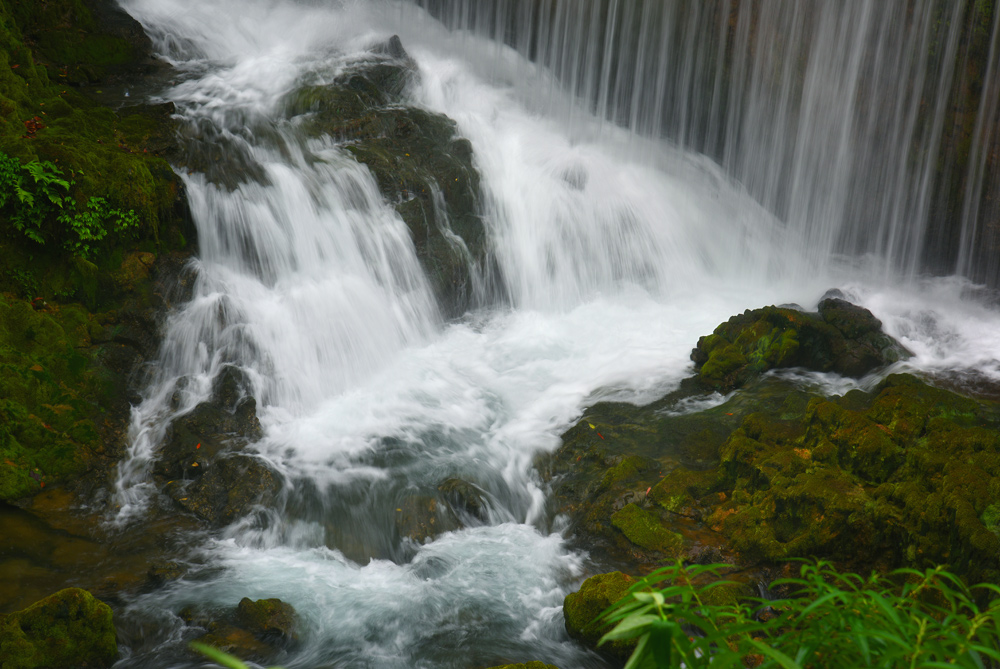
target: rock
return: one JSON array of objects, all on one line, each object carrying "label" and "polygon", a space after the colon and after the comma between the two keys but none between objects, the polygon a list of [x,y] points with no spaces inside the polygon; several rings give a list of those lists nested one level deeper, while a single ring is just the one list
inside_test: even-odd
[{"label": "rock", "polygon": [[269,506],[274,504],[281,486],[280,481],[271,468],[254,456],[239,454],[227,454],[208,461],[201,467],[192,467],[201,473],[191,481],[177,480],[169,482],[165,487],[165,491],[178,505],[214,526],[224,526],[248,514],[257,506]]},{"label": "rock", "polygon": [[0,669],[57,669],[110,667],[117,658],[118,652],[111,608],[80,588],[69,588],[58,592],[25,609],[0,618]]},{"label": "rock", "polygon": [[996,519],[995,503],[1000,496],[1000,407],[935,388],[909,375],[892,375],[869,394],[856,389],[843,397],[814,397],[802,411],[783,413],[763,412],[746,416],[721,449],[719,467],[699,472],[677,468],[651,489],[650,499],[665,509],[684,509],[726,538],[745,566],[796,557],[821,557],[859,565],[857,569],[911,567],[919,569],[945,563],[971,581],[995,580],[1000,574],[1000,535],[993,529]]},{"label": "rock", "polygon": [[[596,649],[601,636],[612,628],[608,625],[595,624],[596,619],[609,607],[624,597],[635,581],[627,575],[617,571],[593,576],[584,581],[579,590],[566,596],[563,608],[566,629],[570,636],[580,641],[590,648]],[[628,658],[635,646],[635,641],[614,641],[601,646],[601,650],[621,659]]]},{"label": "rock", "polygon": [[480,177],[474,166],[471,143],[457,135],[456,124],[445,116],[407,105],[403,94],[416,74],[416,68],[396,36],[374,48],[370,56],[351,65],[332,84],[303,85],[286,99],[287,113],[311,135],[328,135],[344,142],[346,150],[369,168],[383,196],[392,204],[409,228],[415,249],[445,316],[458,316],[471,306],[481,291],[477,286],[481,275],[497,284],[495,264],[488,254],[486,230],[476,211]]},{"label": "rock", "polygon": [[415,542],[421,543],[442,533],[459,529],[462,525],[446,505],[441,505],[435,497],[423,495],[413,495],[402,501],[396,511],[396,527],[400,537],[406,537]]},{"label": "rock", "polygon": [[559,669],[555,666],[538,661],[530,661],[525,663],[499,665],[489,669]]},{"label": "rock", "polygon": [[258,639],[250,632],[241,628],[225,624],[217,624],[211,632],[197,639],[200,642],[246,661],[265,662],[276,655],[276,649]]},{"label": "rock", "polygon": [[255,600],[244,598],[238,603],[236,615],[237,623],[263,641],[270,641],[293,642],[298,641],[297,624],[297,615],[295,609],[290,605],[276,598]]},{"label": "rock", "polygon": [[820,303],[818,312],[813,314],[773,306],[744,312],[716,328],[713,334],[701,338],[691,356],[703,385],[725,394],[742,386],[749,380],[771,369],[799,367],[821,372],[834,372],[857,379],[879,368],[908,357],[909,353],[896,341],[881,331],[881,323],[867,310],[836,298],[827,298]]},{"label": "rock", "polygon": [[629,541],[638,546],[647,550],[662,553],[669,557],[678,557],[683,545],[683,538],[680,534],[668,530],[661,522],[657,515],[638,506],[634,503],[629,503],[611,516],[611,524],[623,533]]},{"label": "rock", "polygon": [[481,522],[486,522],[488,518],[488,505],[485,491],[473,484],[458,478],[449,478],[438,486],[438,490],[441,492],[452,511],[457,516],[466,516]]},{"label": "rock", "polygon": [[[240,451],[246,444],[261,439],[263,432],[256,414],[256,399],[247,395],[249,383],[241,369],[232,365],[226,365],[214,380],[211,398],[197,405],[194,410],[175,419],[168,429],[167,435],[153,468],[154,474],[163,481],[196,480],[206,473],[214,462],[225,453]],[[228,475],[233,467],[224,466],[217,474]],[[253,465],[245,464],[244,469]],[[181,386],[177,391],[184,392]]]}]

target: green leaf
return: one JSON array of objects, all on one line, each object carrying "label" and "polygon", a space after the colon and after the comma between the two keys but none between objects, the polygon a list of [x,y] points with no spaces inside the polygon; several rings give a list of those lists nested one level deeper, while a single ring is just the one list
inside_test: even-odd
[{"label": "green leaf", "polygon": [[619,623],[611,630],[602,636],[598,643],[599,647],[607,641],[633,638],[644,633],[650,625],[661,620],[659,616],[653,615],[640,615],[626,618]]},{"label": "green leaf", "polygon": [[763,654],[776,662],[784,669],[802,669],[801,665],[780,651],[754,639],[751,639],[747,642]]}]

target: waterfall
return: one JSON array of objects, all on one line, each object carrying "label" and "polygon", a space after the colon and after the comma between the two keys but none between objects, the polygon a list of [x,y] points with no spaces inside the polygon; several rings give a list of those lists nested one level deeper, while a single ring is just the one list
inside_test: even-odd
[{"label": "waterfall", "polygon": [[[677,146],[711,156],[767,210],[800,233],[802,252],[821,262],[832,253],[876,257],[887,271],[908,274],[957,272],[995,285],[999,280],[994,256],[973,251],[983,238],[977,222],[983,205],[993,200],[981,185],[984,172],[996,176],[995,145],[996,105],[1000,84],[996,71],[996,24],[988,3],[903,0],[855,0],[847,3],[719,0],[700,2],[681,0],[415,0],[451,27],[504,43],[553,74],[560,87],[577,95],[595,115],[643,137],[663,137]],[[970,142],[972,156],[948,154],[946,143]],[[970,81],[967,70],[985,66]]]},{"label": "waterfall", "polygon": [[[936,255],[944,171],[962,171],[946,146],[951,92],[963,86],[963,32],[974,15],[964,3],[861,0],[846,2],[651,0],[121,0],[175,69],[176,81],[159,96],[175,103],[187,158],[177,169],[185,181],[200,242],[192,299],[169,315],[160,356],[132,420],[130,452],[120,467],[113,524],[127,527],[172,504],[153,472],[174,427],[197,411],[226,373],[238,369],[262,429],[244,449],[273,472],[280,489],[271,503],[193,538],[187,577],[127,602],[127,614],[145,625],[121,667],[193,666],[184,644],[201,632],[176,614],[188,606],[231,607],[244,598],[278,597],[294,605],[303,621],[302,643],[280,659],[284,667],[462,667],[538,659],[561,666],[604,667],[606,662],[567,638],[561,612],[562,600],[600,561],[570,546],[566,519],[551,515],[534,458],[555,448],[586,405],[607,399],[644,403],[673,390],[690,372],[690,347],[734,313],[768,304],[795,303],[811,309],[831,286],[872,309],[915,355],[910,367],[931,372],[972,371],[1000,380],[1000,319],[962,277],[926,278],[922,273],[955,263],[970,277],[991,260],[974,252],[989,213],[980,205],[996,195],[988,150],[973,150],[961,243]],[[443,182],[429,185],[437,229],[462,258],[473,296],[464,312],[450,315],[419,246],[419,234],[403,220],[411,189],[385,195],[375,163],[361,164],[359,143],[335,132],[308,132],[319,111],[294,104],[309,87],[323,90],[361,62],[400,60],[397,36],[413,78],[382,111],[452,119],[459,147],[470,146],[477,177],[473,220],[483,229],[483,255],[477,256],[451,227]],[[457,481],[478,491],[483,509],[435,531],[418,532],[410,519],[441,501],[445,485]],[[995,139],[997,26],[994,19],[978,122],[969,122],[982,147]]]}]

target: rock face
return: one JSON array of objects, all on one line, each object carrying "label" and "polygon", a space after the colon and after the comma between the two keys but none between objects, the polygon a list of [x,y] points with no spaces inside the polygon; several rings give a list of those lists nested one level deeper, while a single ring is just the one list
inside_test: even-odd
[{"label": "rock face", "polygon": [[69,588],[58,592],[21,611],[0,617],[0,669],[42,669],[99,668],[109,667],[116,661],[118,653],[111,609],[83,589]]},{"label": "rock face", "polygon": [[343,142],[347,151],[370,169],[384,197],[392,204],[409,228],[416,251],[446,317],[460,315],[482,295],[481,277],[494,271],[486,247],[486,232],[476,209],[480,178],[474,166],[471,143],[457,135],[456,125],[450,118],[408,105],[404,93],[417,74],[415,65],[396,36],[374,47],[368,58],[352,64],[330,84],[304,84],[285,101],[289,115],[311,136],[327,135]]},{"label": "rock face", "polygon": [[797,367],[823,372],[835,372],[844,376],[859,378],[878,368],[908,357],[908,353],[894,340],[881,331],[881,322],[867,310],[840,299],[834,298],[821,301],[818,313],[806,313],[787,308],[771,307],[744,312],[716,328],[713,334],[701,338],[692,353],[699,379],[707,386],[723,394],[743,386],[748,380],[771,369]]}]

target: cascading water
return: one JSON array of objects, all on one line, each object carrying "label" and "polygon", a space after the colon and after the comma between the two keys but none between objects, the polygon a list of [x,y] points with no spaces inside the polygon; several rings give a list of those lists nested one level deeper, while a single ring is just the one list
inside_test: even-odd
[{"label": "cascading water", "polygon": [[[141,520],[157,493],[148,472],[170,424],[206,398],[222,367],[243,369],[265,434],[252,448],[285,481],[277,505],[239,520],[195,549],[188,577],[129,603],[129,614],[156,622],[156,631],[134,640],[121,666],[187,666],[182,644],[199,633],[173,614],[190,604],[233,605],[242,598],[281,597],[303,617],[302,643],[280,660],[284,666],[462,667],[539,659],[564,667],[605,665],[566,637],[559,607],[589,566],[588,556],[567,549],[560,519],[550,517],[531,460],[553,448],[585,404],[609,397],[640,402],[657,398],[689,373],[688,353],[699,337],[742,309],[787,301],[812,307],[827,288],[839,285],[868,306],[917,354],[911,365],[932,370],[972,369],[1000,380],[1000,317],[983,306],[956,298],[967,285],[959,279],[897,284],[892,270],[918,270],[932,150],[912,162],[904,146],[934,141],[934,123],[915,116],[914,99],[950,84],[910,57],[933,44],[951,59],[956,36],[919,11],[897,32],[890,25],[902,3],[876,1],[839,4],[762,3],[758,13],[730,3],[557,2],[431,3],[451,31],[415,3],[269,0],[125,0],[122,5],[146,27],[183,81],[162,94],[177,105],[191,149],[225,146],[224,159],[185,176],[201,246],[193,299],[170,317],[156,375],[134,413],[131,455],[120,468],[118,524]],[[374,178],[335,137],[308,137],[282,102],[305,81],[330,76],[396,33],[419,69],[406,102],[453,118],[472,148],[482,182],[479,206],[506,295],[451,323],[443,319],[404,223],[379,192]],[[399,530],[399,513],[449,479],[463,479],[482,489],[486,512],[432,539],[415,542]],[[874,93],[898,105],[888,117],[867,107]],[[731,49],[749,54],[741,72],[725,71]],[[913,86],[886,91],[892,70]],[[781,63],[811,43],[793,71]],[[873,211],[859,198],[885,192]],[[639,25],[635,46],[618,50]]]}]

